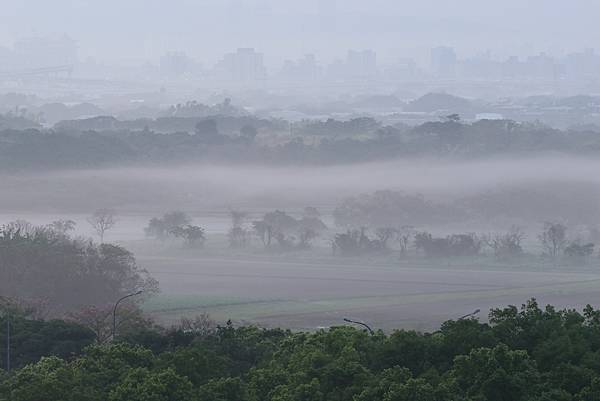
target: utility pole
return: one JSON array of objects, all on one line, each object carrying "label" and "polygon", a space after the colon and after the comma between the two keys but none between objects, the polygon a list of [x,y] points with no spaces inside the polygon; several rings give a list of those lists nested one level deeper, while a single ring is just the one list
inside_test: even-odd
[{"label": "utility pole", "polygon": [[7,313],[6,317],[7,319],[7,331],[6,352],[6,369],[8,373],[10,373],[11,367],[11,345],[10,332],[11,328],[10,323],[10,314]]}]

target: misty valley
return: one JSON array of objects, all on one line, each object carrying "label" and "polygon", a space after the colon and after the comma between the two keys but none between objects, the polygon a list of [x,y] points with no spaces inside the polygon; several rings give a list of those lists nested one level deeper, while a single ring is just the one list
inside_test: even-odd
[{"label": "misty valley", "polygon": [[[2,176],[6,190],[0,200],[7,247],[19,237],[62,235],[76,247],[84,248],[89,241],[116,245],[131,256],[156,284],[139,307],[158,322],[168,325],[206,312],[219,321],[310,330],[339,324],[348,316],[369,321],[373,326],[384,329],[405,328],[433,329],[448,318],[522,297],[534,296],[544,302],[573,306],[581,305],[595,289],[600,259],[598,252],[600,208],[599,162],[587,156],[535,153],[527,155],[462,159],[432,156],[325,165],[200,163],[8,172]],[[6,270],[3,293],[32,300],[54,304],[51,293],[42,295],[38,287],[27,288],[38,279],[24,276],[19,288]],[[46,312],[56,317],[95,304],[110,304],[111,296],[97,300],[75,299]],[[106,211],[114,221],[100,238],[92,220],[95,211]]]},{"label": "misty valley", "polygon": [[0,12],[0,401],[600,401],[600,103],[599,2],[584,0],[481,0],[400,2],[388,0],[106,0],[100,1],[24,0],[1,3]]}]

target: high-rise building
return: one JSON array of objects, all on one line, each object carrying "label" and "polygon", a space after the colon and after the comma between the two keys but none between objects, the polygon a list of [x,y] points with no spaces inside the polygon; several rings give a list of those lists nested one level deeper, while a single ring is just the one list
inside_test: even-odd
[{"label": "high-rise building", "polygon": [[351,78],[359,78],[372,77],[377,74],[377,60],[376,53],[371,50],[366,50],[360,51],[350,50],[347,55],[346,64],[347,76]]},{"label": "high-rise building", "polygon": [[169,76],[180,76],[186,73],[191,72],[194,66],[194,62],[183,52],[169,52],[161,57],[160,62],[160,69],[162,74]]},{"label": "high-rise building", "polygon": [[492,59],[490,50],[465,59],[459,62],[457,68],[457,74],[460,78],[477,79],[498,79],[502,77],[503,71],[502,64]]},{"label": "high-rise building", "polygon": [[266,69],[264,65],[262,53],[258,53],[252,48],[238,48],[236,52],[226,54],[222,60],[217,64],[216,69],[217,75],[224,79],[235,81],[245,81],[262,80],[266,78]]},{"label": "high-rise building", "polygon": [[538,55],[528,57],[525,64],[526,74],[530,77],[541,79],[553,79],[557,78],[559,72],[557,64],[553,58],[545,53],[541,53]]},{"label": "high-rise building", "polygon": [[400,58],[394,63],[388,66],[383,72],[386,78],[394,80],[408,80],[415,79],[417,75],[417,68],[416,64],[414,60],[410,58]]},{"label": "high-rise building", "polygon": [[301,81],[313,81],[319,78],[322,72],[321,67],[317,64],[316,57],[312,54],[308,54],[298,60],[286,60],[280,74],[281,78],[286,80]]},{"label": "high-rise building", "polygon": [[570,54],[566,56],[565,63],[566,75],[571,79],[588,79],[600,76],[600,55],[596,54],[595,49],[589,48],[584,51]]},{"label": "high-rise building", "polygon": [[439,77],[446,78],[453,78],[456,73],[457,56],[453,48],[444,46],[431,49],[431,69],[434,74]]}]

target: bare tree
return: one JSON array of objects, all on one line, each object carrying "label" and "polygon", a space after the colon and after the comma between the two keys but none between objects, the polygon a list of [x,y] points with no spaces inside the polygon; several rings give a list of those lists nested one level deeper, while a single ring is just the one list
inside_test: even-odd
[{"label": "bare tree", "polygon": [[482,242],[488,246],[493,252],[495,257],[499,259],[517,256],[523,253],[522,242],[525,237],[525,235],[521,228],[513,225],[507,233],[492,233],[482,236]]},{"label": "bare tree", "polygon": [[231,209],[230,211],[230,215],[232,222],[232,228],[228,231],[228,236],[231,248],[240,248],[246,246],[249,241],[250,236],[250,232],[245,228],[244,224],[247,217],[247,213],[242,211],[238,211]]},{"label": "bare tree", "polygon": [[554,222],[546,222],[542,232],[538,237],[546,254],[554,258],[558,257],[565,247],[567,242],[567,235],[566,237],[567,228],[562,224]]},{"label": "bare tree", "polygon": [[261,239],[265,248],[269,247],[271,244],[273,236],[273,228],[263,220],[258,221],[254,221],[252,224],[254,230]]},{"label": "bare tree", "polygon": [[53,231],[57,233],[65,235],[74,230],[76,225],[76,222],[72,220],[66,219],[68,220],[58,220],[54,221],[48,225],[48,228]]},{"label": "bare tree", "polygon": [[397,239],[399,243],[400,248],[400,252],[402,256],[406,256],[410,242],[411,238],[415,235],[416,231],[413,226],[403,226],[397,230]]},{"label": "bare tree", "polygon": [[207,312],[203,312],[203,313],[197,316],[190,318],[182,317],[179,324],[178,328],[187,333],[192,333],[201,337],[206,337],[216,332],[218,326],[215,320],[214,321]]},{"label": "bare tree", "polygon": [[100,238],[100,242],[103,243],[105,233],[113,227],[116,223],[115,214],[114,210],[108,209],[98,209],[87,220],[92,227]]},{"label": "bare tree", "polygon": [[398,231],[394,228],[390,227],[383,227],[375,229],[375,234],[378,240],[380,241],[382,248],[387,249],[388,245],[388,241],[397,235]]},{"label": "bare tree", "polygon": [[91,306],[83,308],[77,311],[67,314],[67,319],[77,323],[86,327],[94,333],[96,343],[100,344],[104,344],[111,338],[112,332],[112,326],[110,318],[112,314],[112,305],[104,305],[102,306]]},{"label": "bare tree", "polygon": [[32,234],[36,231],[36,227],[35,227],[29,222],[25,220],[20,219],[7,223],[2,228],[7,231],[18,232],[22,235]]}]

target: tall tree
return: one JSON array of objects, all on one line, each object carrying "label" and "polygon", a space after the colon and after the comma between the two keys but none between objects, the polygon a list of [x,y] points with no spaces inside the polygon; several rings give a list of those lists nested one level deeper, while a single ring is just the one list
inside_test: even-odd
[{"label": "tall tree", "polygon": [[110,230],[116,223],[115,215],[115,211],[111,209],[107,209],[103,208],[95,211],[87,220],[99,237],[102,244],[104,242],[104,238],[106,231]]},{"label": "tall tree", "polygon": [[557,258],[564,249],[567,243],[567,227],[561,224],[554,222],[545,222],[542,233],[538,236],[545,253],[553,258]]}]

